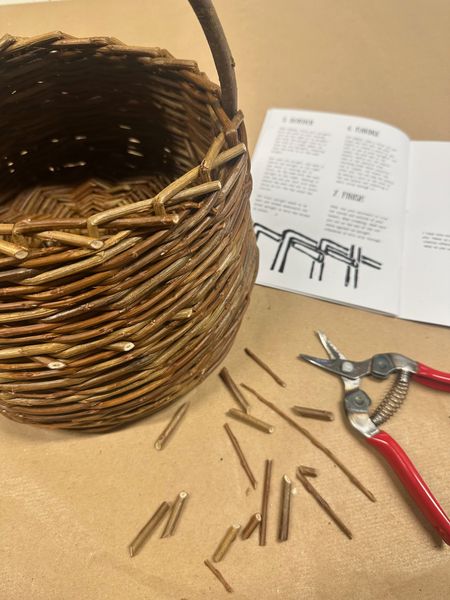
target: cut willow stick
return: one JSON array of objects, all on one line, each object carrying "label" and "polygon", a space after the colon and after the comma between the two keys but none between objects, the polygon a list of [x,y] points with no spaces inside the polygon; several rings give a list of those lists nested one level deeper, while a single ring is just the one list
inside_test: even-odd
[{"label": "cut willow stick", "polygon": [[276,374],[275,374],[273,370],[257,356],[248,348],[245,348],[244,350],[246,354],[250,357],[263,369],[282,387],[286,387],[287,384]]},{"label": "cut willow stick", "polygon": [[172,536],[175,532],[178,523],[187,499],[188,499],[189,495],[186,491],[181,491],[178,495],[172,507],[168,520],[161,536],[161,538]]},{"label": "cut willow stick", "polygon": [[338,466],[341,470],[357,488],[361,490],[371,501],[375,502],[376,499],[372,492],[365,487],[359,480],[337,457],[333,452],[324,445],[306,429],[300,425],[274,404],[264,398],[257,392],[245,384],[241,384],[242,386],[253,394],[264,404],[273,410],[289,423],[293,427],[310,440],[310,442],[323,452],[332,462]]},{"label": "cut willow stick", "polygon": [[233,593],[233,589],[225,579],[220,571],[207,559],[203,562],[208,568],[222,584],[228,593]]},{"label": "cut willow stick", "polygon": [[187,403],[182,404],[179,408],[174,414],[166,427],[157,439],[155,443],[155,448],[158,450],[162,450],[171,436],[174,432],[180,423],[186,412],[189,406],[189,402],[185,402]]},{"label": "cut willow stick", "polygon": [[231,393],[238,403],[244,412],[249,413],[249,404],[241,392],[236,384],[231,377],[226,366],[220,371],[219,375],[222,380]]},{"label": "cut willow stick", "polygon": [[192,316],[193,312],[194,312],[192,308],[189,308],[181,310],[172,317],[172,320],[183,320],[188,319]]},{"label": "cut willow stick", "polygon": [[252,515],[247,523],[244,527],[241,532],[241,539],[245,540],[249,538],[256,529],[261,524],[262,518],[261,513],[257,512]]},{"label": "cut willow stick", "polygon": [[252,415],[240,410],[232,408],[233,409],[229,409],[227,414],[257,429],[266,433],[273,433],[275,427],[257,418]]},{"label": "cut willow stick", "polygon": [[265,462],[265,468],[264,483],[262,500],[261,519],[261,524],[259,534],[259,546],[266,546],[267,528],[268,504],[269,500],[272,468],[272,460],[267,459]]},{"label": "cut willow stick", "polygon": [[231,546],[236,539],[241,528],[241,524],[234,524],[228,528],[225,534],[214,553],[212,558],[214,562],[220,562],[224,557],[229,550]]},{"label": "cut willow stick", "polygon": [[350,539],[353,537],[351,532],[330,506],[328,503],[310,483],[302,472],[299,467],[297,470],[297,477],[300,481],[306,490],[311,494],[321,507],[330,517],[347,537]]},{"label": "cut willow stick", "polygon": [[333,413],[329,411],[307,407],[304,407],[296,405],[292,407],[292,411],[296,414],[303,417],[312,418],[329,421],[333,421],[335,417]]},{"label": "cut willow stick", "polygon": [[300,465],[298,468],[304,476],[317,477],[318,473],[317,469],[308,466]]},{"label": "cut willow stick", "polygon": [[146,524],[139,532],[133,540],[129,546],[130,557],[134,557],[138,551],[145,542],[154,531],[165,515],[170,508],[170,504],[167,502],[163,502],[149,520]]},{"label": "cut willow stick", "polygon": [[60,360],[55,359],[45,356],[35,356],[30,359],[39,364],[41,364],[52,370],[58,370],[66,367],[66,363]]},{"label": "cut willow stick", "polygon": [[0,240],[0,253],[9,256],[16,258],[18,260],[22,260],[26,258],[29,253],[27,249],[22,247],[18,245],[4,240]]},{"label": "cut willow stick", "polygon": [[[198,165],[168,185],[155,196],[151,198],[135,202],[129,205],[115,207],[88,217],[86,225],[89,237],[97,238],[99,234],[99,228],[103,224],[128,215],[145,212],[154,207],[158,202],[163,204],[172,198],[191,184],[200,176],[201,165]],[[240,143],[218,155],[213,164],[214,169],[218,168],[247,151],[245,144]]]},{"label": "cut willow stick", "polygon": [[44,231],[36,234],[36,237],[44,240],[61,242],[68,245],[78,247],[86,247],[91,249],[98,250],[102,248],[104,244],[104,242],[98,239],[87,236],[59,231]]},{"label": "cut willow stick", "polygon": [[121,342],[115,342],[107,345],[106,348],[109,349],[119,351],[128,352],[135,348],[135,344],[133,342],[129,341],[123,341]]},{"label": "cut willow stick", "polygon": [[223,425],[227,433],[238,456],[240,463],[248,477],[251,484],[254,489],[256,489],[257,482],[252,472],[244,454],[237,439],[231,430],[231,429],[227,423]]},{"label": "cut willow stick", "polygon": [[288,540],[289,533],[290,513],[291,494],[292,488],[292,483],[290,479],[285,474],[282,479],[281,504],[280,516],[279,523],[278,540],[281,542]]}]

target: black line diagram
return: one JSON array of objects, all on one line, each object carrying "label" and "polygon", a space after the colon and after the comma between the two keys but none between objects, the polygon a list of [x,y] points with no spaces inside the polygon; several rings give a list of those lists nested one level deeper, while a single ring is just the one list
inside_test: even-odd
[{"label": "black line diagram", "polygon": [[362,265],[378,270],[382,269],[382,263],[365,255],[361,246],[353,244],[348,247],[327,238],[322,238],[318,241],[292,229],[286,229],[279,233],[259,223],[255,223],[254,228],[257,241],[260,236],[264,236],[276,242],[276,251],[270,269],[283,274],[291,248],[310,257],[312,262],[308,278],[322,281],[326,259],[333,259],[346,264],[344,284],[347,287],[352,286],[355,290],[358,286],[359,270]]}]

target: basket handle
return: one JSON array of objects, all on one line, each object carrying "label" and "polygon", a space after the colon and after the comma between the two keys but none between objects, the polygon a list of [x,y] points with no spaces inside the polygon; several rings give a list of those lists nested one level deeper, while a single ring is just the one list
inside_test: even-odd
[{"label": "basket handle", "polygon": [[221,98],[223,107],[229,118],[233,118],[237,111],[237,88],[234,68],[235,64],[219,18],[213,5],[211,0],[188,0],[199,21],[206,37],[213,56],[221,87],[222,93]]}]

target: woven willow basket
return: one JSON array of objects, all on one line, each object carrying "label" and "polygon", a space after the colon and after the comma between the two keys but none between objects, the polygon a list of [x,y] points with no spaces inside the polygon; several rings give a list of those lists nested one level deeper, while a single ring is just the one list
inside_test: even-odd
[{"label": "woven willow basket", "polygon": [[236,110],[236,92],[232,59],[220,25],[210,1],[190,0],[211,46],[222,88],[210,82],[193,61],[175,59],[164,49],[131,47],[111,38],[78,39],[58,32],[25,40],[5,35],[0,43],[0,411],[14,421],[52,428],[106,430],[157,411],[198,384],[225,356],[239,327],[257,271],[257,251],[249,212],[251,181],[242,114]]}]

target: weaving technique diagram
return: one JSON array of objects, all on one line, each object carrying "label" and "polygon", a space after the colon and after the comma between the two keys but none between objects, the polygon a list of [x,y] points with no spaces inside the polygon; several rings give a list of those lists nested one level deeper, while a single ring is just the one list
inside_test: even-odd
[{"label": "weaving technique diagram", "polygon": [[322,281],[326,259],[333,259],[346,264],[344,286],[352,286],[355,290],[358,286],[359,270],[362,265],[380,270],[383,264],[365,255],[361,246],[354,244],[346,246],[327,238],[316,240],[292,229],[286,229],[279,233],[260,223],[255,223],[254,228],[257,241],[261,235],[276,242],[276,248],[270,269],[283,274],[288,258],[289,252],[293,249],[311,257],[311,266],[308,278]]}]

